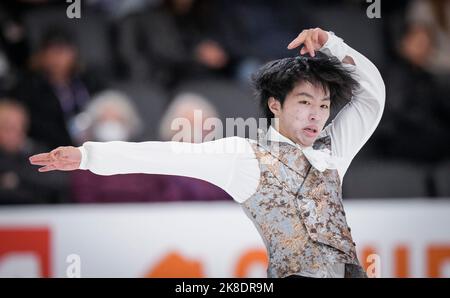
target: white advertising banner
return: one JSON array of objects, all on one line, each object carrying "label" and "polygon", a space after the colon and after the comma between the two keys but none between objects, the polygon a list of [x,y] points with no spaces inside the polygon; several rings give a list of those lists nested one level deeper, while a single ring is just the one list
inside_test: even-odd
[{"label": "white advertising banner", "polygon": [[[0,277],[266,277],[267,257],[263,243],[256,229],[237,203],[229,202],[182,202],[176,203],[121,204],[7,207],[0,208]],[[345,200],[347,218],[355,241],[359,258],[371,277],[450,277],[450,201],[440,200]]]}]

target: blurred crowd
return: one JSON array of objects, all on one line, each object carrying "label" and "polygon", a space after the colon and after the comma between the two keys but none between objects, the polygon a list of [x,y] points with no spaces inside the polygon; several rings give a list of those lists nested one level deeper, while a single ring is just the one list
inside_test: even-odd
[{"label": "blurred crowd", "polygon": [[[450,137],[450,0],[381,1],[381,19],[369,19],[365,11],[370,4],[365,1],[259,0],[82,0],[81,19],[69,19],[66,14],[70,2],[46,0],[19,0],[0,3],[0,204],[134,202],[138,201],[155,202],[190,200],[210,201],[231,199],[224,191],[206,182],[185,177],[141,174],[98,176],[86,171],[40,173],[27,161],[30,155],[69,145],[78,146],[87,141],[127,141],[170,140],[176,132],[170,129],[170,122],[178,116],[193,120],[194,110],[202,110],[202,117],[260,117],[251,91],[251,74],[267,61],[298,54],[286,49],[287,44],[304,28],[317,27],[332,31],[374,62],[382,74],[386,85],[387,97],[385,112],[379,127],[350,168],[345,180],[350,187],[344,189],[344,197],[450,197]],[[383,181],[384,191],[380,191],[378,181]],[[201,137],[184,141],[202,142]]]}]

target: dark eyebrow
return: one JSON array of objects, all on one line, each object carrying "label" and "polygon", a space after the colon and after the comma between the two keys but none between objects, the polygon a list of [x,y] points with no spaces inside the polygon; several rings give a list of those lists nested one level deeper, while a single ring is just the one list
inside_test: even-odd
[{"label": "dark eyebrow", "polygon": [[[298,96],[304,96],[308,97],[312,99],[314,99],[314,97],[310,94],[306,92],[301,92],[296,95]],[[330,100],[330,96],[326,96],[328,97],[325,97],[321,100],[324,101]]]}]

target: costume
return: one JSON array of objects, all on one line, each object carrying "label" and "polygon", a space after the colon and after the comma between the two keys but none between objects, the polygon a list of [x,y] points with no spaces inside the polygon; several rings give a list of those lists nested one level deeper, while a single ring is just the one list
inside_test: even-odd
[{"label": "costume", "polygon": [[[269,264],[267,272],[268,277],[286,277],[290,275],[297,275],[309,277],[365,277],[364,271],[359,264],[356,254],[355,246],[345,217],[345,213],[342,202],[341,183],[338,173],[336,169],[328,169],[322,172],[312,166],[301,150],[290,144],[283,142],[270,141],[263,137],[256,142],[251,143],[258,159],[261,173],[260,182],[256,191],[249,199],[242,203],[244,209],[257,228],[266,246],[269,259]],[[330,137],[326,136],[315,141],[314,149],[331,149]],[[353,268],[345,273],[345,266]]]},{"label": "costume", "polygon": [[302,148],[281,134],[273,127],[257,141],[238,137],[229,137],[199,144],[172,142],[106,142],[87,142],[80,146],[82,157],[80,167],[101,175],[136,173],[161,174],[186,176],[204,180],[221,187],[241,206],[256,226],[266,245],[270,261],[268,269],[268,277],[283,277],[291,275],[301,275],[311,277],[365,277],[364,273],[356,257],[355,247],[346,220],[342,204],[341,187],[343,178],[352,160],[377,127],[384,109],[385,89],[381,76],[376,67],[365,57],[350,47],[332,33],[328,31],[328,40],[320,50],[329,55],[334,55],[341,61],[348,55],[354,60],[355,65],[345,65],[353,70],[361,86],[354,97],[323,130],[313,147]]}]

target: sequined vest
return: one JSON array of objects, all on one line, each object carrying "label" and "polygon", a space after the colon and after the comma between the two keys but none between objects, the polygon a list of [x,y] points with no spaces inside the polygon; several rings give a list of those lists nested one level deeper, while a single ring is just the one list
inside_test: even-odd
[{"label": "sequined vest", "polygon": [[[262,237],[266,247],[269,259],[267,273],[268,277],[285,277],[293,274],[310,276],[327,277],[326,265],[335,264],[345,264],[358,270],[346,271],[345,277],[366,277],[358,261],[354,244],[346,219],[342,202],[341,183],[337,170],[330,169],[320,172],[311,165],[300,149],[288,143],[271,141],[263,138],[257,142],[249,140],[258,161],[260,169],[260,181],[256,191],[253,195],[241,204],[244,210],[253,222]],[[317,139],[313,146],[314,149],[327,148],[331,150],[330,136]]]}]

